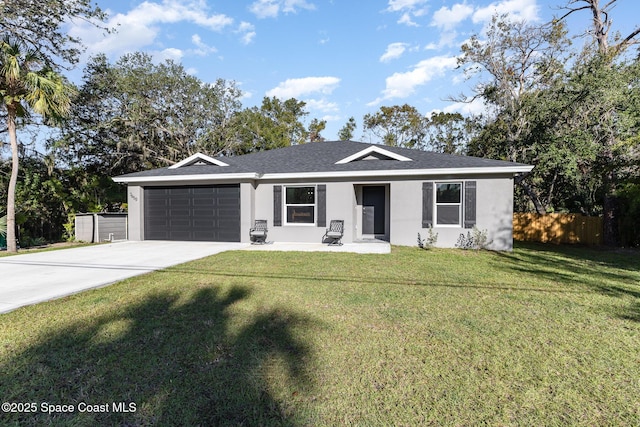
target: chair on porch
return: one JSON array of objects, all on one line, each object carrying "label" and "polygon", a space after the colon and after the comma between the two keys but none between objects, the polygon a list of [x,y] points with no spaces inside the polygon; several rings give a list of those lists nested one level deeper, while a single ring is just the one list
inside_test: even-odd
[{"label": "chair on porch", "polygon": [[249,233],[252,244],[265,244],[266,242],[267,234],[268,230],[267,225],[267,220],[255,220],[254,226],[250,229]]},{"label": "chair on porch", "polygon": [[325,235],[323,237],[323,241],[328,241],[328,245],[335,245],[339,246],[342,245],[341,239],[342,239],[344,231],[344,220],[331,220],[329,227],[326,231]]}]

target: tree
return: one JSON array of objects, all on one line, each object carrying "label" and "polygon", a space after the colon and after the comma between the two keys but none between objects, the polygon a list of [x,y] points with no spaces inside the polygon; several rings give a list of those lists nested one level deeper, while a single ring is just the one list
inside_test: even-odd
[{"label": "tree", "polygon": [[[637,91],[637,58],[630,64],[625,54],[629,47],[638,43],[640,35],[640,27],[637,27],[625,36],[615,36],[613,41],[609,38],[613,23],[611,12],[617,0],[609,0],[602,6],[598,0],[570,0],[565,8],[567,12],[558,19],[563,21],[570,15],[585,10],[590,12],[592,25],[589,33],[593,39],[595,48],[587,49],[577,65],[573,80],[579,88],[580,116],[584,118],[584,125],[580,128],[594,146],[597,161],[593,163],[594,171],[601,179],[604,223],[604,244],[612,246],[618,244],[618,212],[619,208],[616,197],[620,182],[620,172],[627,167],[626,156],[623,142],[629,135],[628,121],[620,119],[629,114],[626,108],[627,102],[635,96],[628,91]],[[635,77],[636,85],[631,83]]]},{"label": "tree", "polygon": [[264,97],[260,107],[253,107],[244,109],[237,114],[234,127],[236,131],[235,140],[236,154],[241,154],[278,148],[305,143],[307,136],[307,132],[301,119],[309,113],[305,109],[306,103],[293,98],[283,101],[275,97],[270,98]]},{"label": "tree", "polygon": [[637,44],[640,33],[640,25],[623,37],[616,36],[613,45],[609,38],[613,22],[610,16],[617,0],[608,0],[604,5],[600,5],[600,0],[570,0],[564,8],[568,11],[557,20],[563,21],[569,16],[580,11],[586,10],[591,13],[592,21],[592,30],[588,32],[593,38],[596,43],[598,53],[610,60],[614,60],[617,55],[621,54],[632,45]]},{"label": "tree", "polygon": [[99,167],[102,173],[117,174],[170,165],[199,150],[213,156],[234,154],[235,116],[241,108],[240,99],[241,93],[232,82],[219,79],[214,84],[207,84],[188,74],[182,65],[169,61],[155,65],[150,56],[142,53],[134,53],[123,56],[114,64],[110,64],[103,54],[92,59],[85,69],[84,82],[74,103],[73,114],[64,129],[62,137],[53,143],[57,152],[69,164],[79,164],[88,167]]},{"label": "tree", "polygon": [[0,32],[13,40],[19,41],[26,50],[39,52],[40,56],[47,59],[50,65],[54,68],[64,65],[55,62],[60,61],[68,65],[73,65],[77,63],[82,49],[81,39],[69,35],[65,27],[70,21],[84,21],[99,26],[106,16],[99,7],[92,5],[91,0],[56,0],[52,1],[32,0],[5,0],[0,3]]},{"label": "tree", "polygon": [[541,200],[542,189],[538,185],[549,181],[543,176],[549,171],[540,166],[540,154],[552,148],[547,142],[543,126],[536,126],[547,118],[539,115],[538,108],[547,89],[555,85],[564,75],[563,65],[567,60],[568,41],[563,23],[556,21],[549,25],[535,26],[520,20],[512,20],[506,15],[498,15],[493,18],[483,39],[476,35],[463,45],[459,65],[463,67],[468,76],[480,75],[480,82],[476,85],[472,97],[460,96],[455,100],[468,102],[481,97],[489,111],[484,129],[469,147],[469,154],[537,165],[531,175],[518,177],[517,182],[528,196],[537,212],[544,213],[548,208]]},{"label": "tree", "polygon": [[[215,103],[216,107],[215,112],[215,124],[209,130],[210,134],[206,141],[214,145],[215,150],[204,147],[204,151],[219,155],[225,155],[229,156],[237,153],[236,142],[233,137],[237,134],[237,125],[236,116],[241,110],[242,106],[240,100],[242,93],[237,87],[235,82],[226,81],[222,79],[217,79],[215,84],[211,86],[212,93],[216,95],[211,97],[211,101]],[[193,107],[197,108],[197,105]]]},{"label": "tree", "polygon": [[379,111],[374,114],[366,114],[363,119],[364,126],[364,130],[370,132],[379,138],[385,145],[412,148],[423,148],[425,144],[427,120],[424,116],[420,114],[416,108],[407,104],[400,106],[382,106]]},{"label": "tree", "polygon": [[47,159],[42,159],[35,156],[21,158],[20,179],[16,188],[16,198],[19,208],[16,213],[17,226],[20,233],[20,242],[22,247],[30,246],[29,242],[41,240],[57,241],[64,231],[63,226],[67,219],[66,205],[67,201],[67,191],[58,177],[58,173],[51,168]]},{"label": "tree", "polygon": [[307,133],[301,119],[309,113],[305,109],[306,103],[292,98],[282,101],[275,97],[270,98],[264,97],[260,111],[276,126],[274,130],[278,137],[283,139],[283,145],[294,145],[304,143],[307,137]]},{"label": "tree", "polygon": [[617,194],[619,198],[621,209],[620,227],[626,232],[620,233],[621,239],[620,243],[624,246],[631,246],[640,247],[640,223],[637,218],[640,218],[640,183],[625,183],[619,190]]},{"label": "tree", "polygon": [[0,93],[3,97],[3,106],[7,114],[7,126],[12,152],[12,166],[9,186],[7,192],[7,247],[9,252],[17,252],[15,229],[15,193],[19,166],[17,132],[17,120],[29,114],[30,110],[51,120],[58,120],[67,115],[70,109],[70,100],[73,90],[60,75],[54,72],[45,59],[35,50],[27,49],[25,45],[6,36],[0,43]]},{"label": "tree", "polygon": [[431,114],[428,118],[426,142],[426,147],[431,150],[438,152],[450,154],[461,154],[465,151],[469,140],[473,134],[475,122],[471,119],[463,117],[460,113],[451,113],[440,112]]},{"label": "tree", "polygon": [[[612,24],[609,13],[616,0],[609,1],[602,7],[597,0],[574,0],[569,2],[566,14],[544,26],[532,26],[523,22],[511,21],[505,16],[495,17],[489,28],[486,41],[474,36],[464,46],[460,63],[470,70],[481,70],[486,78],[475,89],[473,98],[481,97],[490,108],[483,130],[469,144],[469,154],[534,164],[533,173],[516,178],[516,207],[525,208],[520,195],[525,192],[536,211],[542,213],[557,210],[577,211],[588,214],[604,214],[606,244],[615,244],[618,207],[615,196],[620,185],[637,171],[637,157],[632,146],[637,145],[639,84],[638,61],[625,54],[626,50],[637,41],[640,30],[636,29],[626,36],[609,39]],[[565,17],[582,10],[591,11],[593,42],[580,52],[573,51],[566,37]]]},{"label": "tree", "polygon": [[356,130],[357,125],[354,117],[352,115],[345,124],[339,131],[338,135],[338,139],[344,141],[353,139],[355,128]]},{"label": "tree", "polygon": [[321,132],[325,129],[326,125],[326,120],[319,120],[315,117],[310,123],[308,132],[309,136],[309,142],[321,142],[326,140],[321,136]]}]

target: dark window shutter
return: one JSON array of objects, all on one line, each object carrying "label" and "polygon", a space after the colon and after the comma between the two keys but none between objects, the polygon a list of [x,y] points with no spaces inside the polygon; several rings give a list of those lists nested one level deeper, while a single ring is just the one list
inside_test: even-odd
[{"label": "dark window shutter", "polygon": [[326,185],[317,185],[317,227],[326,227]]},{"label": "dark window shutter", "polygon": [[464,187],[464,228],[473,228],[476,223],[476,181],[466,181]]},{"label": "dark window shutter", "polygon": [[274,211],[273,226],[282,226],[282,186],[278,185],[273,186],[274,194]]},{"label": "dark window shutter", "polygon": [[424,182],[422,189],[422,228],[428,228],[433,226],[433,210],[434,206],[433,199],[433,182]]}]

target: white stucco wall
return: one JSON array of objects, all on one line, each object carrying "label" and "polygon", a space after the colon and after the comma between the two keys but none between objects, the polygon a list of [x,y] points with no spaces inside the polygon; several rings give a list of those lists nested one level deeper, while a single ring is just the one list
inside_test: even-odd
[{"label": "white stucco wall", "polygon": [[[417,246],[417,233],[426,238],[427,229],[422,228],[422,183],[428,181],[452,181],[451,177],[417,177],[412,179],[363,180],[354,182],[312,181],[245,182],[240,184],[241,222],[241,242],[249,242],[248,232],[256,219],[266,219],[268,223],[268,240],[284,242],[320,242],[331,219],[341,219],[346,222],[343,242],[347,243],[361,238],[361,201],[362,185],[385,185],[388,199],[386,222],[386,231],[389,242],[396,245]],[[476,214],[477,228],[488,232],[492,250],[512,250],[513,179],[509,177],[490,177],[470,176],[463,179],[476,181],[477,210]],[[274,227],[274,185],[295,185],[326,185],[326,226],[308,225],[286,225],[283,217],[283,226]],[[138,185],[128,185],[129,222],[129,240],[144,240],[144,188]],[[453,247],[461,234],[470,231],[461,227],[442,227],[434,226],[434,230],[438,235],[437,247]],[[281,212],[285,216],[284,205]]]},{"label": "white stucco wall", "polygon": [[246,182],[240,184],[240,203],[241,219],[240,217],[241,242],[250,242],[249,230],[253,225],[256,218],[254,217],[255,207],[255,188],[253,183]]},{"label": "white stucco wall", "polygon": [[496,250],[513,250],[513,188],[514,184],[512,178],[495,178],[489,179],[477,180],[477,228],[480,230],[489,230],[488,237],[492,241],[490,248]]},{"label": "white stucco wall", "polygon": [[390,189],[390,243],[396,245],[417,246],[417,232],[422,233],[422,180],[414,180],[410,181],[397,181],[391,182]]},{"label": "white stucco wall", "polygon": [[[511,250],[513,245],[512,232],[513,198],[513,178],[485,178],[475,177],[466,179],[476,181],[476,227],[481,231],[486,230],[491,243],[490,248],[497,250]],[[398,245],[417,246],[417,234],[420,233],[423,239],[428,235],[428,229],[422,228],[422,182],[453,181],[449,179],[441,179],[431,177],[427,179],[391,182],[391,208],[390,243]],[[471,230],[462,227],[440,226],[434,224],[433,231],[438,234],[437,247],[454,247],[461,233],[465,235]]]},{"label": "white stucco wall", "polygon": [[144,220],[143,216],[144,210],[144,188],[137,185],[129,185],[127,189],[128,211],[128,240],[139,241],[144,240]]},{"label": "white stucco wall", "polygon": [[[266,219],[268,223],[268,241],[299,242],[321,242],[331,219],[340,219],[345,221],[343,242],[351,242],[354,238],[354,223],[355,195],[352,183],[312,181],[300,183],[288,181],[290,182],[260,183],[255,190],[255,219]],[[283,204],[282,213],[282,226],[274,226],[274,185],[283,185],[283,201],[284,199],[284,186],[291,185],[303,185],[316,186],[320,184],[326,185],[326,226],[308,225],[289,225],[285,223],[286,212]]]}]

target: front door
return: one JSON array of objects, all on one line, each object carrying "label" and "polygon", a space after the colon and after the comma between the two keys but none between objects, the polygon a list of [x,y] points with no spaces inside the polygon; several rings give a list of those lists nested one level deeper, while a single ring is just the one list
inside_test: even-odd
[{"label": "front door", "polygon": [[363,186],[363,204],[362,233],[365,235],[385,235],[385,196],[386,192],[384,186]]}]

